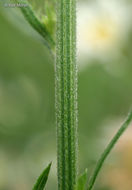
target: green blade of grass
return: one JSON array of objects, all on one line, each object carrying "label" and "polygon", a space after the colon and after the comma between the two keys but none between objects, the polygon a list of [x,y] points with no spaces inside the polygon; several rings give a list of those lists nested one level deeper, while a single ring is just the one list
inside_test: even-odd
[{"label": "green blade of grass", "polygon": [[131,111],[128,116],[127,118],[120,128],[110,142],[106,148],[98,161],[91,177],[89,181],[88,188],[87,190],[91,190],[93,187],[95,183],[97,177],[101,169],[103,164],[104,164],[104,162],[111,151],[116,144],[119,139],[124,132],[125,131],[132,120],[132,111]]},{"label": "green blade of grass", "polygon": [[47,29],[47,27],[43,24],[41,22],[37,17],[34,12],[31,6],[30,4],[29,6],[29,2],[26,7],[20,7],[21,10],[24,16],[30,25],[42,36],[45,42],[45,44],[48,48],[53,49],[54,49],[55,44],[54,40],[53,40],[51,35]]},{"label": "green blade of grass", "polygon": [[46,184],[48,177],[51,166],[51,162],[47,167],[45,170],[44,168],[44,170],[40,176],[39,177],[36,183],[33,188],[33,190],[43,190]]}]

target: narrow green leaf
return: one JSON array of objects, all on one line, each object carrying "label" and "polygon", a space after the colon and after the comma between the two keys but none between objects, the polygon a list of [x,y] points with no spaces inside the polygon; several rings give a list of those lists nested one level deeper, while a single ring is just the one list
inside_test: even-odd
[{"label": "narrow green leaf", "polygon": [[39,177],[36,183],[33,188],[33,190],[43,190],[46,184],[48,177],[51,166],[51,162],[47,167],[42,173]]},{"label": "narrow green leaf", "polygon": [[43,24],[41,22],[37,17],[34,12],[31,6],[31,5],[28,4],[26,7],[20,7],[21,10],[24,16],[30,25],[42,36],[45,42],[45,44],[48,48],[53,49],[55,44],[54,40],[53,40],[51,35],[49,31],[48,31],[46,26]]},{"label": "narrow green leaf", "polygon": [[75,190],[85,190],[87,181],[87,168],[84,173],[81,175],[80,176],[77,181],[77,185],[75,186]]},{"label": "narrow green leaf", "polygon": [[98,175],[104,163],[104,162],[110,153],[113,148],[116,144],[119,139],[124,132],[125,131],[132,120],[132,111],[131,111],[128,116],[127,118],[120,128],[110,142],[106,148],[98,161],[91,177],[88,185],[88,189],[86,190],[90,190],[92,189],[94,185]]}]

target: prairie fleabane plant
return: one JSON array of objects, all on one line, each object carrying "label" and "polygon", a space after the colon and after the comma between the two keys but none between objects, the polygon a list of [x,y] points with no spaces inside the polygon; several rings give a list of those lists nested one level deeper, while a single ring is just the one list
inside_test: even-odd
[{"label": "prairie fleabane plant", "polygon": [[[77,168],[77,155],[78,151],[77,124],[78,119],[77,98],[77,85],[78,77],[76,58],[76,0],[57,0],[57,11],[56,36],[56,40],[54,40],[54,34],[53,30],[49,30],[50,23],[53,23],[52,17],[48,16],[47,20],[44,19],[43,21],[38,17],[36,15],[31,5],[24,7],[20,7],[21,10],[24,16],[31,26],[41,35],[45,42],[45,44],[50,50],[54,55],[54,49],[56,49],[55,77],[56,106],[56,117],[57,139],[57,152],[58,162],[57,166],[58,172],[58,190],[91,190],[95,183],[96,179],[105,160],[120,137],[126,129],[130,123],[132,119],[132,112],[129,114],[127,119],[118,131],[106,148],[98,161],[94,171],[90,178],[87,187],[87,169],[78,179]],[[38,179],[33,189],[34,190],[44,190],[48,177],[51,165],[50,163],[47,168],[43,172]],[[43,17],[46,18],[46,15]]]}]

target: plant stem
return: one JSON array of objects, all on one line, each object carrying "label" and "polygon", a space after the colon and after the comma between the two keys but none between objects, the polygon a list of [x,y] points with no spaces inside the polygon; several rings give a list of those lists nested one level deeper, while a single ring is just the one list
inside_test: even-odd
[{"label": "plant stem", "polygon": [[77,169],[77,75],[76,52],[76,0],[57,0],[57,38],[56,45],[57,43],[56,58],[55,74],[56,84],[56,107],[57,129],[57,141],[58,153],[57,151],[58,157],[58,190],[73,190],[76,183]]},{"label": "plant stem", "polygon": [[91,177],[88,185],[88,189],[86,190],[91,190],[93,187],[95,183],[97,177],[101,169],[104,162],[111,151],[116,144],[119,139],[124,132],[125,131],[132,120],[132,111],[131,111],[126,120],[122,125],[115,135],[110,142],[106,148],[98,161],[94,171]]}]

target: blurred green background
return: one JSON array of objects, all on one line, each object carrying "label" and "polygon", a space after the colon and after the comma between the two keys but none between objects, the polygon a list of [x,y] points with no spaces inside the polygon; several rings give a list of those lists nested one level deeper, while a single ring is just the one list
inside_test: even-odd
[{"label": "blurred green background", "polygon": [[[30,27],[21,14],[20,10],[16,8],[4,8],[2,1],[0,9],[0,190],[27,190],[31,189],[36,179],[46,165],[51,161],[53,162],[52,168],[47,185],[47,189],[57,189],[56,158],[56,136],[54,98],[54,61],[50,54],[49,50],[44,46],[42,40],[36,32]],[[85,16],[78,22],[78,39],[84,40],[84,43],[78,43],[79,87],[78,94],[79,106],[79,162],[78,160],[79,174],[87,167],[89,175],[95,165],[96,161],[111,137],[119,127],[130,109],[132,105],[132,50],[131,1],[125,0],[119,1],[111,1],[111,4],[106,1],[101,0],[87,1],[78,1],[77,14],[81,19],[81,13],[88,12],[88,21],[81,23]],[[132,130],[129,129],[119,143],[105,164],[95,188],[97,190],[132,190],[132,162]],[[31,2],[38,15],[45,14],[44,5],[44,0],[38,1],[32,0]],[[89,40],[86,35],[91,33],[92,35]],[[105,15],[108,10],[112,17]],[[81,33],[83,29],[86,36]],[[97,18],[103,18],[103,22]],[[85,27],[81,29],[82,24]],[[107,25],[111,26],[110,29]]]}]

